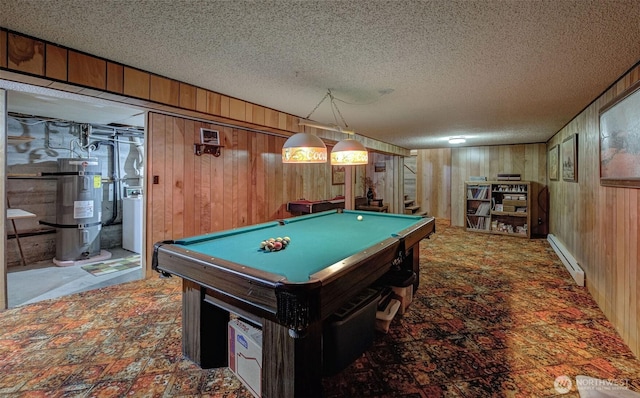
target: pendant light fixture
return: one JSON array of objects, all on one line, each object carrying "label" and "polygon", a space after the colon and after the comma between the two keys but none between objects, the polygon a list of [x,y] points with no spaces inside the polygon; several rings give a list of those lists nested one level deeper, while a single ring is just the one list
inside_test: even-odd
[{"label": "pendant light fixture", "polygon": [[327,149],[323,141],[318,137],[308,133],[297,133],[287,139],[282,149],[282,163],[326,163],[327,159]]},{"label": "pendant light fixture", "polygon": [[[340,132],[348,135],[355,136],[355,132],[350,130],[335,101],[335,98],[329,89],[322,99],[305,119],[300,119],[299,125],[322,129],[324,130]],[[331,165],[360,165],[368,163],[368,152],[363,144],[353,138],[350,138],[340,141],[335,145],[331,153]],[[326,98],[329,98],[336,123],[335,125],[327,125],[309,120],[310,117]],[[337,124],[336,112],[339,115],[346,128],[343,128]],[[283,163],[285,158],[285,150],[283,147]],[[290,140],[295,137],[294,135]]]},{"label": "pendant light fixture", "polygon": [[331,154],[331,165],[364,165],[368,164],[368,152],[362,143],[354,139],[346,139],[337,143],[333,148]]}]

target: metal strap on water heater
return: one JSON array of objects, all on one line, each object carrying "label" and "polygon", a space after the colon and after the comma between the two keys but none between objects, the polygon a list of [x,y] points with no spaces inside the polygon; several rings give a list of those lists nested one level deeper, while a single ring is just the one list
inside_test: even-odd
[{"label": "metal strap on water heater", "polygon": [[84,229],[100,225],[103,223],[101,222],[96,222],[88,224],[58,224],[40,220],[39,223],[43,225],[51,226],[57,228],[65,228],[80,229]]},{"label": "metal strap on water heater", "polygon": [[101,177],[101,172],[100,172],[78,171],[76,172],[46,172],[41,173],[41,176],[81,176],[100,175]]}]

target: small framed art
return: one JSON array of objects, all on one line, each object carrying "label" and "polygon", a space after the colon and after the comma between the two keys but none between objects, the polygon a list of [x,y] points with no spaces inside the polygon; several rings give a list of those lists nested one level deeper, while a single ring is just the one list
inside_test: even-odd
[{"label": "small framed art", "polygon": [[201,144],[210,145],[220,145],[220,140],[219,131],[217,130],[213,130],[204,128],[200,128],[200,138]]},{"label": "small framed art", "polygon": [[555,145],[549,150],[548,155],[548,166],[549,176],[550,180],[559,180],[559,146]]},{"label": "small framed art", "polygon": [[577,134],[572,134],[563,141],[561,149],[562,149],[562,176],[564,181],[577,182],[577,168],[578,164],[577,153]]},{"label": "small framed art", "polygon": [[345,166],[338,166],[332,165],[332,185],[341,185],[345,184]]}]

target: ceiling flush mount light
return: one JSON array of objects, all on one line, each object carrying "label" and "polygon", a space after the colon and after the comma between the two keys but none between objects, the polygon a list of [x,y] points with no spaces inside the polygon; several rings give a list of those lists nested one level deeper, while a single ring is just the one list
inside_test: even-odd
[{"label": "ceiling flush mount light", "polygon": [[[335,98],[329,89],[322,99],[305,119],[300,119],[299,125],[347,134],[355,137],[355,132],[350,130],[335,101]],[[331,165],[360,165],[368,163],[368,152],[362,143],[352,138],[348,138],[337,143],[334,147],[331,153]],[[329,97],[332,111],[336,120],[336,125],[329,125],[309,120],[313,112]],[[345,127],[338,126],[336,113],[339,115]]]},{"label": "ceiling flush mount light", "polygon": [[451,144],[461,144],[466,142],[466,139],[463,137],[450,137],[448,141],[450,145]]},{"label": "ceiling flush mount light", "polygon": [[282,159],[283,163],[326,163],[327,159],[327,149],[323,141],[317,136],[307,133],[297,133],[287,139],[282,149]]}]

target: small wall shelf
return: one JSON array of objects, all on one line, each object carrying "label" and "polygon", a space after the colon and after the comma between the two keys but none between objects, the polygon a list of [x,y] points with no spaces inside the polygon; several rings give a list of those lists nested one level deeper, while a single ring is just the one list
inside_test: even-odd
[{"label": "small wall shelf", "polygon": [[213,145],[197,143],[194,143],[194,151],[195,155],[200,156],[203,154],[210,154],[218,158],[221,154],[221,150],[222,146],[218,145]]}]

